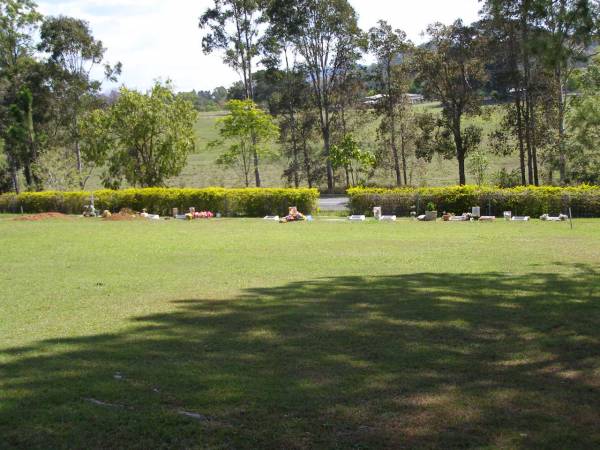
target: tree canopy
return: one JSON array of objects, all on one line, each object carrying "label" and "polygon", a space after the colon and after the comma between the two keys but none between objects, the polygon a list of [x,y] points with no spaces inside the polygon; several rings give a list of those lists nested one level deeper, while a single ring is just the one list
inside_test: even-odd
[{"label": "tree canopy", "polygon": [[267,144],[275,139],[279,135],[279,130],[273,118],[267,113],[261,109],[252,100],[230,100],[227,104],[228,114],[218,122],[219,132],[221,139],[213,142],[209,145],[218,146],[228,142],[227,150],[221,154],[217,161],[219,164],[240,169],[247,187],[249,186],[249,174],[252,164],[252,159],[255,154],[266,156],[270,153]]},{"label": "tree canopy", "polygon": [[118,100],[106,110],[99,109],[92,112],[83,119],[80,128],[82,138],[84,158],[91,163],[107,167],[102,179],[105,186],[114,188],[118,187],[125,181],[134,186],[148,187],[164,185],[168,178],[178,175],[185,166],[188,155],[195,150],[195,136],[194,129],[197,113],[190,102],[176,96],[169,84],[156,83],[150,91],[145,94],[122,87]]}]

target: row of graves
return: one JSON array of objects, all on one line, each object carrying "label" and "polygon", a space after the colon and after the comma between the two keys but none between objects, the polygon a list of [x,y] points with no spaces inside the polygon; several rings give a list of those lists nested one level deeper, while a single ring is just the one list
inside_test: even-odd
[{"label": "row of graves", "polygon": [[[101,212],[95,208],[93,195],[89,205],[84,206],[83,217],[101,217],[105,219],[119,219],[128,218],[133,219],[138,218],[152,220],[161,220],[160,216],[156,214],[149,214],[145,208],[140,212],[135,212],[129,209],[124,209],[114,214],[107,210]],[[460,215],[445,212],[440,216],[443,222],[491,222],[496,221],[496,216],[486,215],[481,215],[481,207],[475,205],[471,210]],[[162,217],[162,219],[190,220],[220,218],[222,214],[209,211],[196,211],[195,207],[190,207],[188,212],[181,215],[178,208],[172,208],[172,216]],[[313,216],[301,213],[296,206],[290,206],[286,216],[281,217],[277,215],[264,217],[265,220],[283,223],[313,221]],[[414,220],[425,222],[436,222],[440,217],[433,204],[429,204],[425,214],[419,215],[413,211],[410,216]],[[383,214],[383,208],[379,206],[373,208],[373,216],[376,221],[383,222],[394,222],[398,219],[396,215],[389,215]],[[571,219],[571,215],[560,214],[556,216],[545,214],[540,217],[541,221],[556,222],[563,222]],[[527,222],[531,220],[531,216],[514,216],[511,211],[503,211],[503,217],[505,221],[522,222]],[[347,219],[352,222],[363,222],[367,220],[366,215],[351,215]]]},{"label": "row of graves", "polygon": [[122,208],[118,213],[112,213],[108,210],[99,210],[95,208],[93,195],[90,199],[90,204],[85,206],[82,213],[83,217],[96,217],[109,220],[128,219],[168,220],[172,219],[179,220],[188,220],[220,218],[222,216],[218,213],[216,214],[210,211],[196,211],[195,207],[190,207],[188,213],[180,214],[180,213],[178,208],[173,208],[171,216],[165,216],[161,217],[160,215],[148,213],[147,209],[143,209],[140,213],[127,208]]},{"label": "row of graves", "polygon": [[[460,215],[444,212],[441,216],[442,221],[449,222],[470,222],[474,221],[487,222],[492,222],[497,220],[496,216],[487,215],[481,215],[481,207],[475,206],[471,208],[471,212],[465,212]],[[418,215],[414,212],[411,213],[411,218],[418,221],[427,222],[434,222],[439,219],[439,215],[437,211],[433,210],[426,210],[424,215]],[[398,219],[396,215],[387,215],[383,214],[382,207],[373,207],[373,217],[378,221],[389,221],[394,222]],[[527,222],[531,220],[531,216],[521,216],[513,215],[511,211],[503,211],[503,217],[504,221]],[[562,222],[570,219],[570,216],[563,214],[556,216],[552,216],[548,214],[543,214],[539,219],[543,221],[556,222]],[[347,220],[359,222],[366,221],[366,215],[350,215]]]}]

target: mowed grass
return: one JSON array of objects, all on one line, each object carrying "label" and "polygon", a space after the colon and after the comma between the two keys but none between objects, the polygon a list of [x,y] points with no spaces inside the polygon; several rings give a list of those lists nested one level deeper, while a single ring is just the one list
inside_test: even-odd
[{"label": "mowed grass", "polygon": [[[227,112],[212,112],[200,113],[196,126],[196,151],[188,157],[188,163],[180,175],[169,180],[167,184],[172,187],[206,187],[210,186],[241,187],[246,186],[240,170],[217,165],[216,160],[224,148],[207,148],[208,143],[218,138],[217,120]],[[418,167],[409,160],[409,176],[414,186],[434,186],[455,185],[458,181],[458,163],[453,159],[445,159],[436,154],[431,163]],[[288,161],[281,154],[280,144],[274,143],[269,147],[273,156],[263,159],[260,164],[262,182],[264,187],[278,187],[287,185],[282,175]],[[484,107],[488,114],[481,117],[465,119],[466,124],[473,123],[483,128],[483,139],[482,148],[489,150],[490,146],[488,137],[490,133],[498,127],[501,119],[498,110]],[[377,152],[377,117],[368,113],[368,120],[356,134],[364,149]],[[502,168],[510,171],[518,167],[518,155],[504,157],[490,154],[488,174],[490,178]],[[384,185],[394,185],[395,175],[389,170],[379,169],[370,181]],[[90,189],[101,188],[100,170],[96,170],[86,186]],[[428,110],[439,114],[440,109],[437,103],[426,103],[415,106],[417,110]],[[322,144],[317,140],[311,144],[318,154]],[[475,180],[469,172],[466,181],[475,184]],[[338,183],[341,187],[344,182],[341,177]],[[251,183],[254,183],[254,176],[252,171]]]},{"label": "mowed grass", "polygon": [[315,223],[281,224],[249,219],[227,219],[202,222],[164,221],[108,222],[78,218],[22,223],[3,216],[0,220],[0,448],[328,448],[598,448],[600,439],[600,220],[577,220],[572,231],[567,223],[415,223],[351,223],[320,218]]}]

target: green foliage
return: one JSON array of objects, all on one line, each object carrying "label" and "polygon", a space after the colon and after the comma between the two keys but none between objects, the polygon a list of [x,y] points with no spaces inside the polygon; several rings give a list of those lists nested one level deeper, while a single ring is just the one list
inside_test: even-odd
[{"label": "green foliage", "polygon": [[38,12],[36,3],[30,0],[0,0],[0,68],[12,67],[17,64],[18,60],[23,56],[30,54],[33,49],[32,36],[43,16]]},{"label": "green foliage", "polygon": [[512,188],[521,185],[521,174],[519,169],[514,169],[509,172],[506,168],[502,168],[502,169],[495,173],[492,178],[493,180],[493,184],[501,188]]},{"label": "green foliage", "polygon": [[567,213],[570,206],[575,217],[600,217],[600,187],[585,185],[574,187],[517,187],[510,189],[472,186],[468,185],[442,188],[423,188],[371,189],[355,188],[348,190],[351,211],[355,214],[369,214],[375,206],[382,206],[386,212],[407,216],[415,205],[420,213],[428,202],[432,202],[441,210],[459,214],[470,210],[474,206],[481,206],[483,212],[487,214],[489,207],[492,215],[502,216],[503,211],[511,211],[515,214],[536,217],[548,213],[552,214]]},{"label": "green foliage", "polygon": [[478,148],[469,156],[468,160],[468,168],[471,173],[475,178],[477,185],[481,186],[486,182],[487,174],[489,167],[489,160],[488,156],[482,149]]},{"label": "green foliage", "polygon": [[[0,138],[5,141],[4,151],[9,168],[18,181],[17,172],[22,168],[29,188],[39,188],[31,170],[31,163],[35,160],[37,143],[34,128],[32,105],[34,85],[44,84],[37,78],[39,66],[33,58],[35,51],[33,40],[42,17],[36,10],[37,5],[31,0],[0,0]],[[15,187],[18,191],[19,185],[17,180]]]},{"label": "green foliage", "polygon": [[88,23],[80,19],[62,16],[46,18],[41,29],[39,50],[49,53],[51,61],[68,72],[72,76],[83,75],[87,70],[83,63],[97,64],[101,62],[105,51],[101,42],[94,38]]},{"label": "green foliage", "polygon": [[[406,151],[407,144],[412,144],[416,137],[415,122],[411,106],[406,95],[409,89],[409,84],[411,80],[410,65],[407,61],[409,53],[412,49],[412,44],[408,41],[404,32],[400,30],[395,30],[385,21],[381,20],[378,27],[371,28],[369,32],[370,47],[377,57],[377,69],[375,77],[376,85],[379,92],[383,93],[381,98],[375,105],[375,112],[382,117],[378,130],[379,140],[391,157],[396,177],[396,182],[398,186],[402,185],[402,172],[404,175],[404,184],[408,184],[407,176]],[[399,55],[402,55],[402,61],[398,63]],[[400,140],[400,146],[397,145],[396,140]]]},{"label": "green foliage", "polygon": [[188,92],[179,92],[177,96],[189,101],[193,104],[195,109],[200,112],[217,111],[224,109],[227,96],[227,89],[221,86],[209,91],[200,91],[196,92],[195,90]]},{"label": "green foliage", "polygon": [[[259,217],[274,214],[284,215],[290,206],[297,206],[300,211],[307,214],[315,213],[319,195],[317,189],[230,189],[218,188],[192,189],[148,188],[146,189],[102,190],[93,192],[96,208],[115,212],[124,207],[139,211],[145,208],[150,212],[166,215],[171,213],[173,207],[179,208],[182,212],[194,206],[197,210],[208,210],[220,213],[225,216],[236,216]],[[0,196],[0,211],[18,212],[22,206],[25,212],[31,213],[56,211],[71,214],[81,214],[85,205],[89,204],[91,193],[82,191],[68,192],[48,191],[44,192],[30,192],[19,194],[4,194]]]},{"label": "green foliage", "polygon": [[259,53],[259,45],[258,40],[260,33],[260,2],[256,0],[214,0],[214,6],[207,8],[200,18],[199,28],[206,31],[202,39],[202,46],[204,54],[209,54],[217,50],[224,50],[224,62],[237,71],[241,73],[243,78],[246,98],[253,99],[252,71],[253,67],[253,60]]},{"label": "green foliage", "polygon": [[581,72],[576,78],[576,84],[582,94],[574,98],[572,102],[572,110],[568,117],[568,123],[572,131],[570,144],[572,161],[571,176],[575,180],[593,183],[600,183],[600,153],[597,146],[600,141],[600,57],[598,57],[588,66],[587,70]]},{"label": "green foliage", "polygon": [[487,77],[482,56],[482,42],[476,29],[457,20],[452,26],[445,26],[437,23],[429,27],[427,31],[431,38],[428,45],[417,50],[415,60],[419,72],[418,79],[422,84],[423,90],[428,97],[439,100],[442,106],[442,114],[440,124],[445,130],[439,135],[443,138],[441,152],[448,156],[452,154],[459,162],[459,183],[464,185],[466,180],[464,166],[465,156],[479,144],[482,131],[471,126],[464,129],[462,122],[465,116],[479,114],[481,110],[481,90]]},{"label": "green foliage", "polygon": [[[84,169],[94,170],[90,168],[84,167],[80,144],[80,122],[84,113],[100,106],[99,96],[102,82],[94,79],[90,75],[93,68],[101,64],[106,50],[100,40],[95,39],[88,23],[80,19],[63,16],[45,18],[40,31],[39,50],[48,54],[48,68],[52,75],[51,84],[55,97],[56,105],[52,114],[61,125],[61,130],[66,132],[66,147],[72,146],[75,155],[77,171],[80,178],[80,188],[85,188],[85,182],[89,176],[84,174]],[[105,63],[104,70],[105,78],[112,81],[116,80],[121,71],[121,64],[117,63],[114,68]]]},{"label": "green foliage", "polygon": [[6,192],[10,191],[12,187],[12,183],[11,181],[9,168],[7,158],[4,152],[4,141],[0,138],[0,194]]},{"label": "green foliage", "polygon": [[156,83],[152,90],[146,94],[124,88],[121,89],[118,100],[108,110],[95,110],[82,121],[80,128],[84,158],[97,165],[109,164],[103,182],[106,187],[119,187],[124,179],[133,186],[147,187],[164,185],[166,179],[178,175],[185,166],[189,154],[195,150],[194,130],[197,114],[191,103],[175,95],[169,84]]},{"label": "green foliage", "polygon": [[33,166],[34,172],[45,189],[56,191],[66,191],[80,188],[80,178],[77,172],[74,155],[65,153],[64,149],[59,149],[51,148],[44,151],[38,158]]},{"label": "green foliage", "polygon": [[319,114],[323,143],[323,153],[325,160],[328,191],[332,192],[334,185],[334,175],[330,157],[330,144],[333,132],[332,128],[335,112],[342,109],[343,99],[346,95],[344,84],[359,58],[361,50],[366,50],[369,42],[358,26],[356,11],[347,0],[303,0],[296,3],[295,14],[297,14],[299,26],[295,27],[290,38],[297,52],[301,55],[312,85],[312,100]]},{"label": "green foliage", "polygon": [[366,175],[374,168],[376,161],[375,156],[370,152],[362,150],[357,142],[351,135],[347,135],[339,145],[333,145],[330,150],[330,157],[333,169],[337,169],[344,168],[349,178],[347,181],[348,186],[362,183],[366,181],[360,177]]},{"label": "green foliage", "polygon": [[249,173],[254,163],[253,158],[270,154],[267,144],[275,140],[279,135],[279,129],[273,117],[261,109],[252,100],[230,100],[227,104],[229,114],[218,121],[219,131],[221,139],[210,143],[209,146],[219,146],[227,142],[231,143],[229,148],[217,158],[217,163],[228,167],[237,167],[242,171],[247,187],[249,186]]}]

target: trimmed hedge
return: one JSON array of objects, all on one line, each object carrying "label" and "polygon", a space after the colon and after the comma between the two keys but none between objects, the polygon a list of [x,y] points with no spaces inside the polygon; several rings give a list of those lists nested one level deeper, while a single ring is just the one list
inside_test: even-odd
[{"label": "trimmed hedge", "polygon": [[428,203],[433,201],[439,213],[444,211],[458,214],[471,211],[472,206],[480,206],[482,214],[501,216],[504,211],[512,211],[513,215],[526,215],[537,217],[547,213],[552,214],[567,213],[570,206],[574,217],[600,217],[600,187],[583,185],[576,187],[519,187],[508,189],[472,186],[460,186],[436,188],[363,189],[355,188],[348,190],[350,208],[353,214],[372,214],[373,207],[382,206],[384,214],[394,214],[407,217],[413,209],[420,214],[424,212]]},{"label": "trimmed hedge", "polygon": [[[117,212],[124,207],[139,211],[145,208],[153,214],[169,215],[176,206],[183,214],[191,207],[195,207],[197,211],[208,210],[227,216],[261,217],[266,215],[277,214],[287,214],[289,206],[297,206],[299,210],[307,214],[316,212],[319,195],[317,189],[266,189],[260,188],[238,189],[212,188],[198,189],[149,188],[145,189],[103,190],[94,191],[94,202],[97,209]],[[80,191],[76,192],[65,192],[48,191],[44,192],[27,192],[19,195],[11,194],[0,195],[0,212],[20,212],[22,207],[25,213],[60,212],[68,214],[81,214],[85,205],[89,204],[91,192]]]}]

